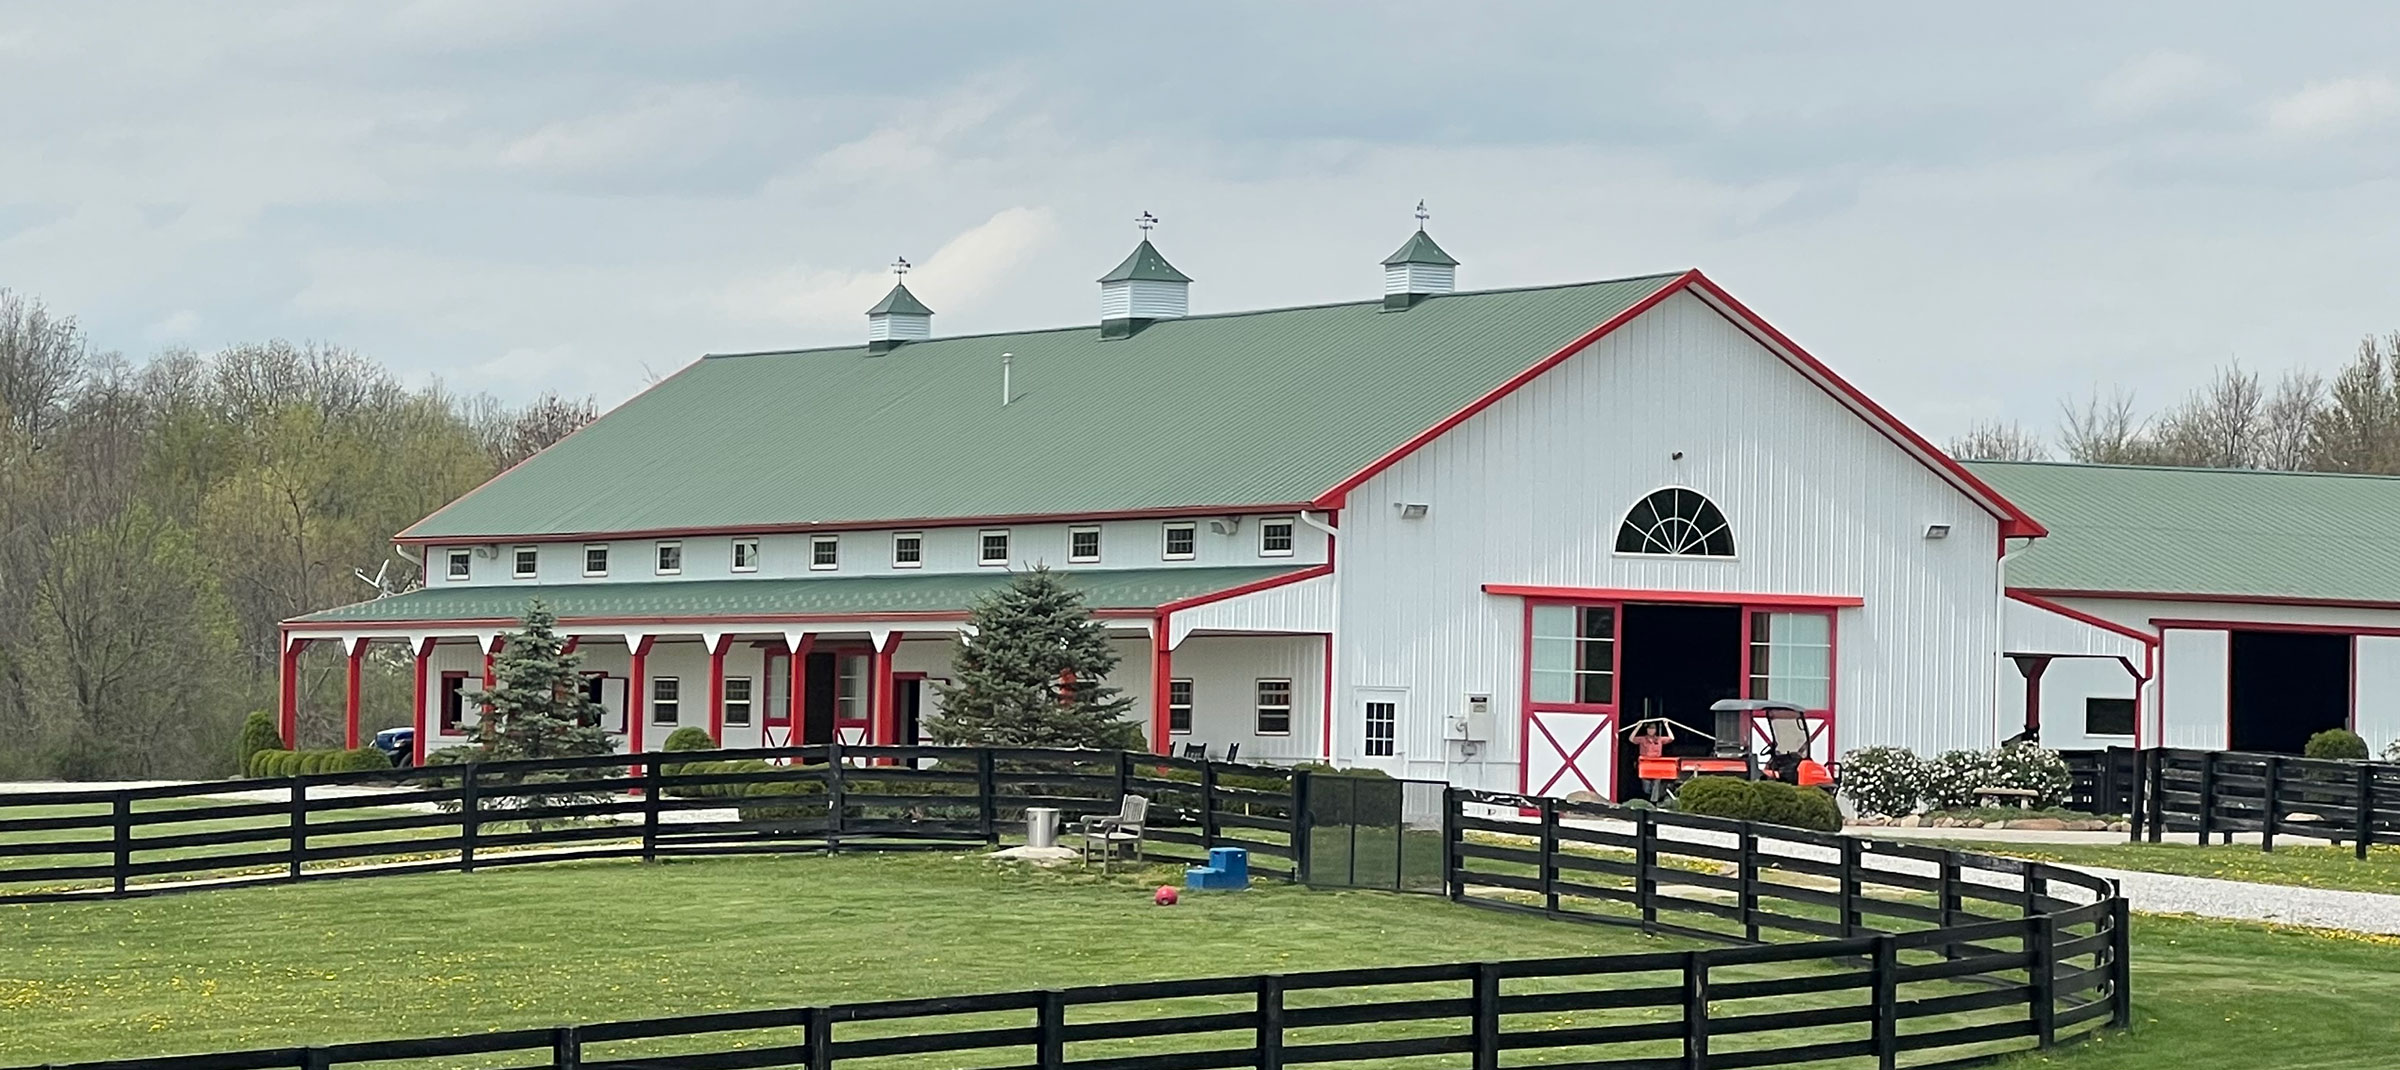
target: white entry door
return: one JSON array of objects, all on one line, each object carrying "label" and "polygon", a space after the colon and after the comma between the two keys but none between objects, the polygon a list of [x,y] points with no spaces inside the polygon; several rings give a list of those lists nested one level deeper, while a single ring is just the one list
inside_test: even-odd
[{"label": "white entry door", "polygon": [[1363,687],[1356,689],[1354,704],[1356,738],[1360,741],[1357,760],[1360,765],[1380,770],[1396,777],[1404,775],[1407,757],[1403,726],[1410,724],[1409,693],[1405,688]]},{"label": "white entry door", "polygon": [[1577,792],[1588,792],[1603,799],[1613,799],[1615,744],[1613,718],[1605,713],[1549,711],[1535,711],[1530,714],[1525,745],[1525,790],[1530,795],[1564,797]]}]

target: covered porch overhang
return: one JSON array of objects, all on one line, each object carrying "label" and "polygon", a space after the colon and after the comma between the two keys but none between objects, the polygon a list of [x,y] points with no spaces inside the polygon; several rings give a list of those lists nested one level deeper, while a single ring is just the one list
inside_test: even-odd
[{"label": "covered porch overhang", "polygon": [[2041,728],[2041,679],[2054,660],[2087,659],[2115,662],[2134,679],[2135,710],[2134,725],[2135,746],[2141,745],[2143,717],[2140,704],[2143,686],[2155,676],[2160,638],[2090,614],[2025,591],[2008,589],[2002,611],[2002,651],[2025,681],[2022,736],[2038,739]]}]

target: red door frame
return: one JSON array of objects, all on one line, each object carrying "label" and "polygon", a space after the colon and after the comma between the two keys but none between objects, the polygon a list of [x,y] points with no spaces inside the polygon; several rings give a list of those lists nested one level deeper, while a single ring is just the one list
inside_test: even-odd
[{"label": "red door frame", "polygon": [[[1574,767],[1574,762],[1593,741],[1604,737],[1613,747],[1618,729],[1618,697],[1621,676],[1623,603],[1611,600],[1588,600],[1550,595],[1523,596],[1520,691],[1520,737],[1523,747],[1519,764],[1519,791],[1528,795],[1546,791],[1562,777],[1572,774],[1590,790],[1613,801],[1616,785],[1590,785]],[[1532,693],[1533,616],[1536,605],[1566,605],[1572,607],[1608,608],[1612,612],[1610,702],[1602,704],[1571,702],[1536,702]],[[1560,713],[1597,715],[1602,719],[1595,734],[1571,750],[1535,722],[1536,713]],[[1538,730],[1562,756],[1562,771],[1539,788],[1530,784],[1530,763],[1534,733]]]},{"label": "red door frame", "polygon": [[[1747,604],[1741,606],[1742,614],[1740,652],[1740,696],[1745,699],[1761,698],[1751,692],[1754,617],[1761,613],[1813,613],[1826,617],[1828,638],[1826,704],[1824,709],[1806,711],[1803,720],[1816,722],[1809,731],[1809,741],[1813,745],[1821,734],[1825,745],[1825,760],[1831,764],[1838,755],[1838,722],[1839,612],[1837,608],[1824,608]],[[1750,725],[1754,736],[1750,744],[1767,741],[1766,731],[1753,720]]]}]

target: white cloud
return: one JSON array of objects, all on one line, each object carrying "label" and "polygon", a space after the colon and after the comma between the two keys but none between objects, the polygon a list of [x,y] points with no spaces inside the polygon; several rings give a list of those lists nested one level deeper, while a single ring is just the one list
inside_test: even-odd
[{"label": "white cloud", "polygon": [[153,342],[171,342],[191,337],[200,326],[201,318],[197,312],[189,308],[178,310],[148,327],[144,333]]},{"label": "white cloud", "polygon": [[552,122],[506,145],[500,157],[508,167],[553,175],[590,175],[630,168],[647,170],[661,164],[686,165],[717,150],[759,118],[752,101],[738,90],[724,85],[677,86],[648,94],[630,107]]},{"label": "white cloud", "polygon": [[[938,314],[973,308],[1054,237],[1058,229],[1054,214],[1045,207],[1010,207],[952,238],[931,256],[917,261],[908,281],[911,289]],[[785,324],[822,327],[856,324],[863,334],[863,313],[889,289],[893,280],[886,269],[851,271],[794,269],[743,280],[728,287],[716,303],[720,311],[743,318]]]},{"label": "white cloud", "polygon": [[2281,132],[2309,136],[2324,136],[2341,133],[2400,116],[2400,85],[2381,75],[2367,75],[2316,83],[2270,102],[2266,113],[2270,126]]},{"label": "white cloud", "polygon": [[2211,59],[2183,52],[2158,51],[2130,60],[2102,79],[2092,90],[2092,107],[2104,117],[2121,120],[2140,118],[2199,97],[2232,81],[2231,72]]}]

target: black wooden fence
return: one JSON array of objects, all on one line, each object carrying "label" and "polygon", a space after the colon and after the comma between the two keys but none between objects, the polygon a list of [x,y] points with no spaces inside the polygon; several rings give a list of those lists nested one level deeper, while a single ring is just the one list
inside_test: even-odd
[{"label": "black wooden fence", "polygon": [[2234,833],[2257,833],[2263,850],[2272,850],[2278,839],[2294,838],[2352,844],[2356,857],[2365,859],[2370,845],[2400,843],[2400,763],[2309,759],[2287,755],[2166,748],[2140,750],[2141,807],[2136,813],[2135,837],[2159,843],[2169,833],[2191,833],[2200,844],[2215,836],[2228,843]]},{"label": "black wooden fence", "polygon": [[[1738,823],[1450,789],[1443,796],[1437,838],[1446,893],[1461,903],[1682,935],[1728,946],[1533,960],[1460,963],[1165,981],[684,1016],[456,1036],[78,1064],[51,1070],[320,1070],[362,1064],[551,1066],[560,1070],[742,1070],[769,1067],[989,1066],[1089,1070],[1165,1070],[1365,1063],[1450,1055],[1479,1070],[1537,1062],[1625,1070],[1726,1070],[1797,1063],[1884,1068],[1954,1064],[2126,1024],[2130,1007],[2126,907],[2108,882],[2068,869]],[[840,773],[844,789],[890,772],[876,767]],[[1006,751],[971,774],[1000,784]],[[1788,932],[1814,938],[1794,944],[1760,942]],[[675,778],[644,766],[654,789]],[[879,787],[855,797],[901,796]]]},{"label": "black wooden fence", "polygon": [[2071,782],[2062,808],[2098,815],[2123,815],[2131,818],[2138,812],[2141,775],[2138,750],[2127,747],[2112,747],[2107,749],[2062,750],[2057,752],[2068,767]]}]

